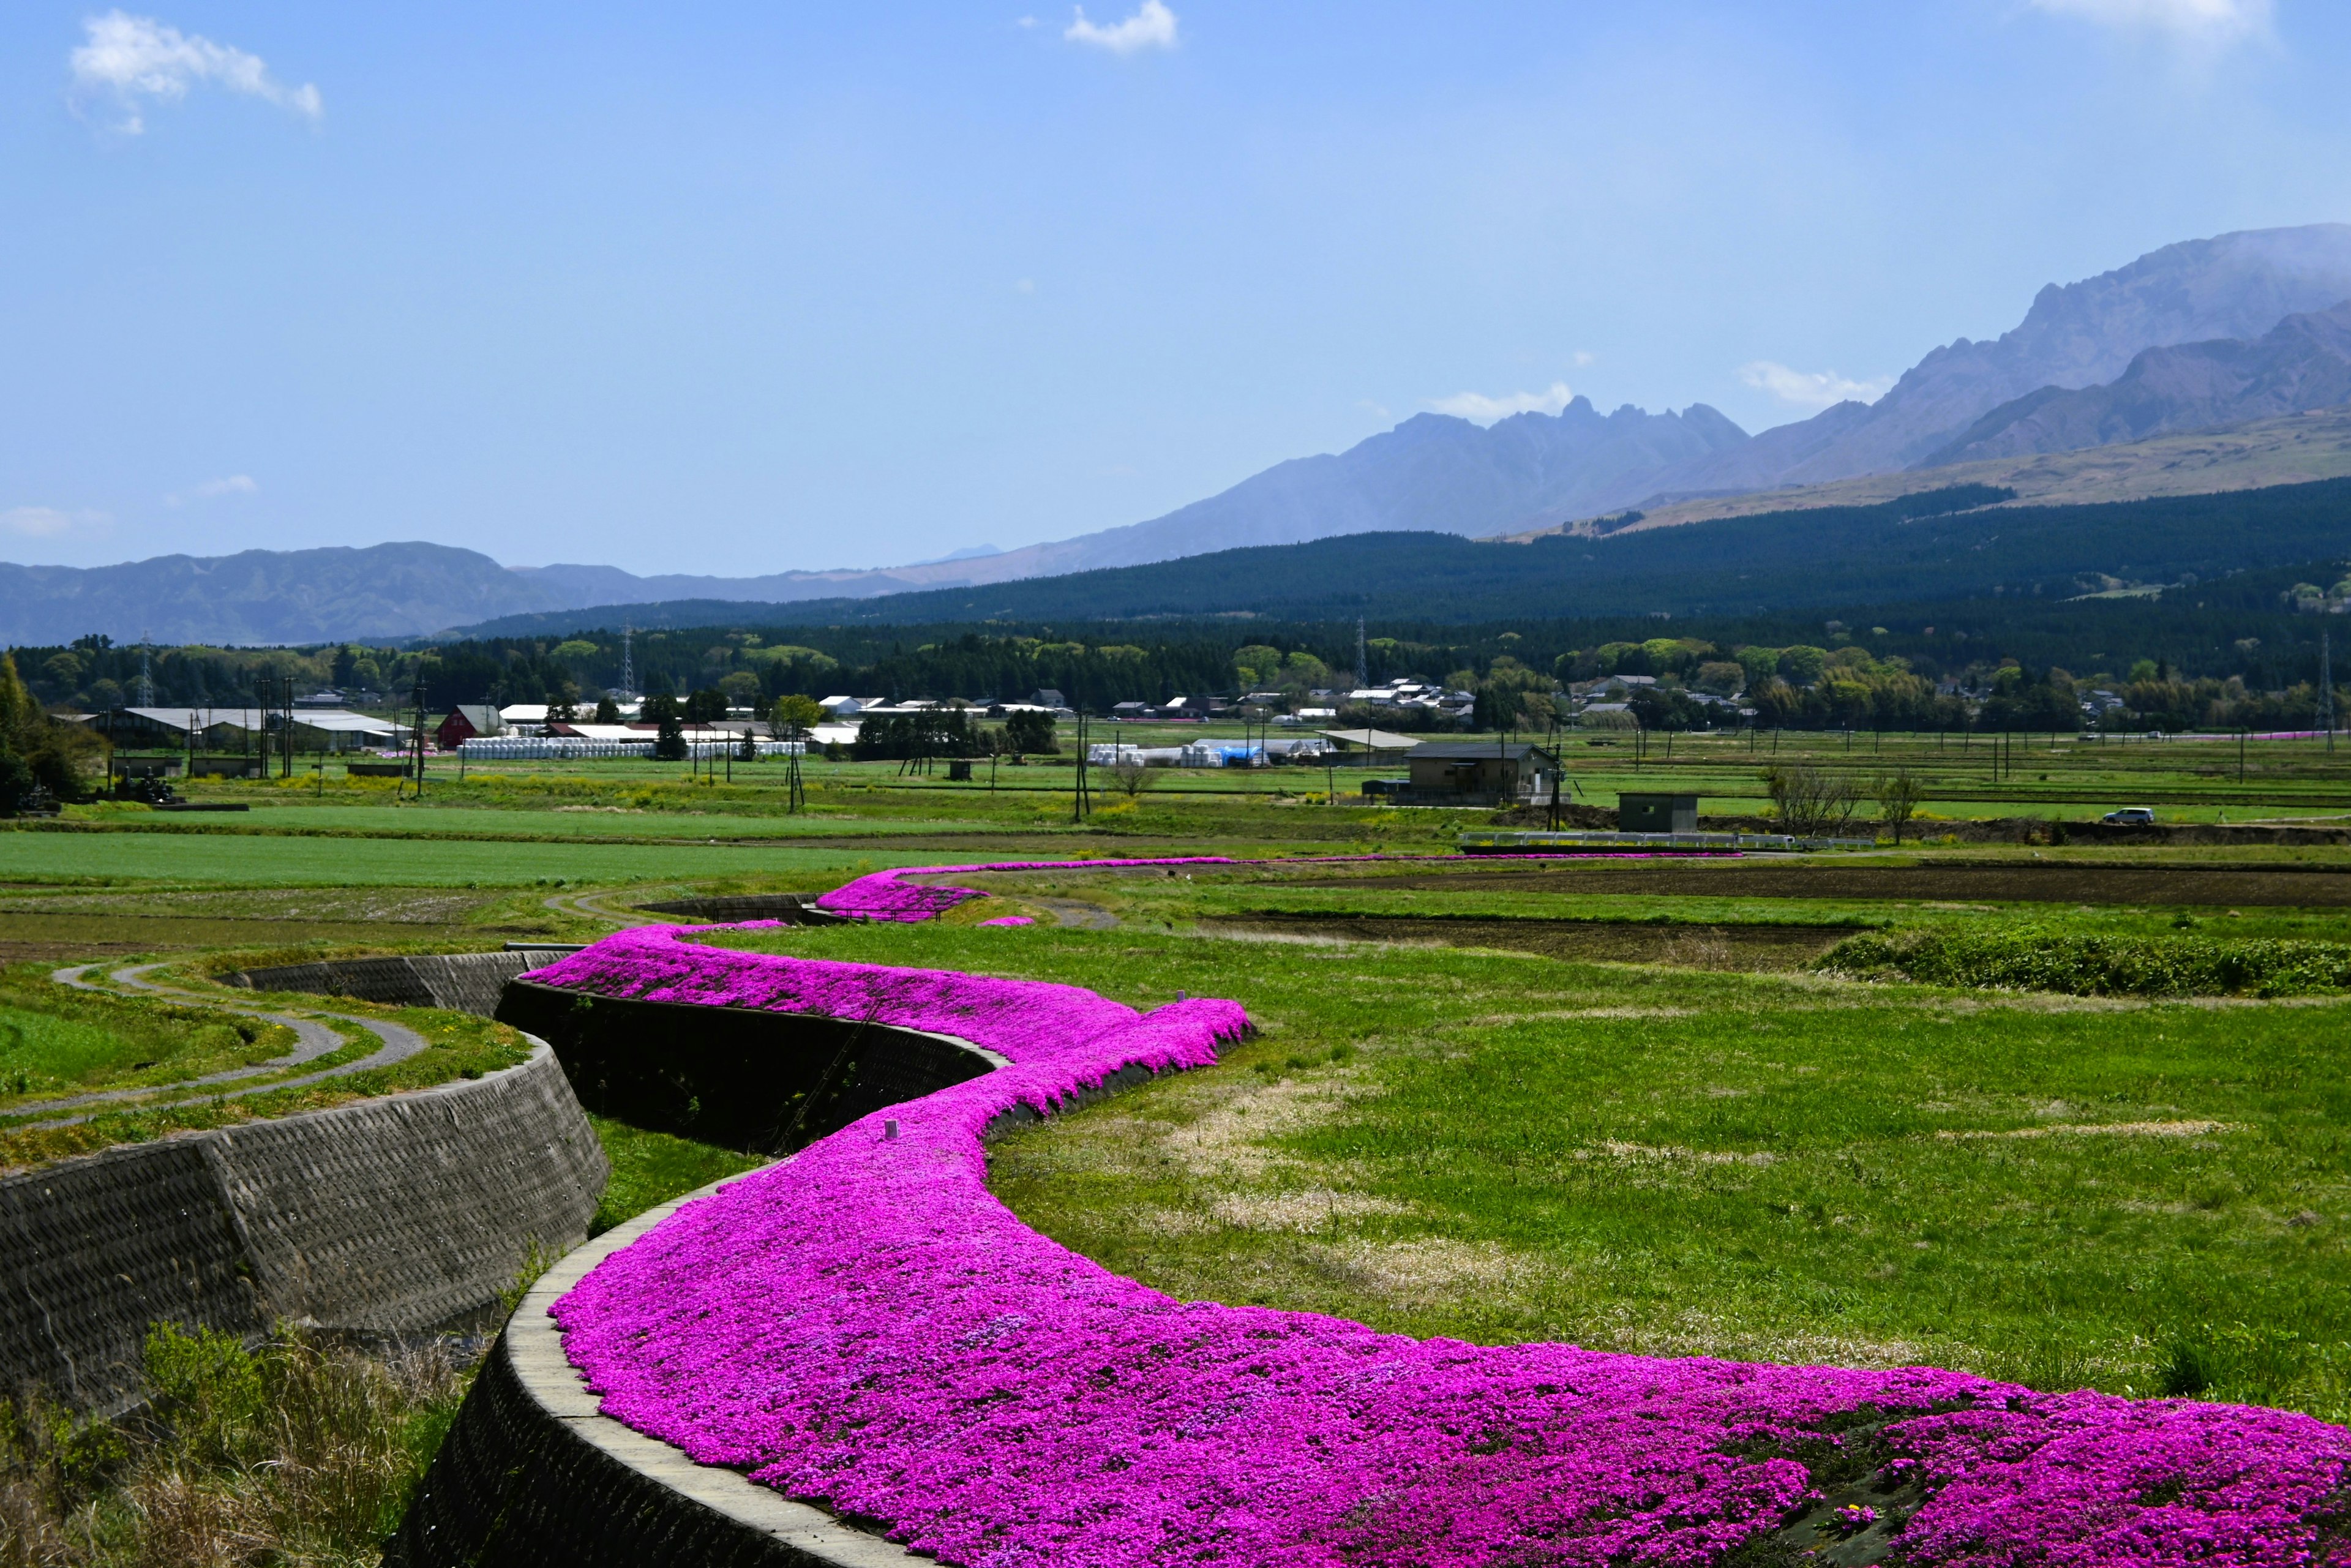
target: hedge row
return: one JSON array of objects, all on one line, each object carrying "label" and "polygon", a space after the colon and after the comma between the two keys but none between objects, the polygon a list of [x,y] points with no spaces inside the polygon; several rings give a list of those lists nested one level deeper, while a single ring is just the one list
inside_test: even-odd
[{"label": "hedge row", "polygon": [[2351,945],[2296,940],[2199,936],[2137,937],[2068,934],[2025,926],[1998,932],[1930,931],[1855,936],[1816,960],[1819,968],[1866,977],[1896,977],[1939,985],[2039,990],[2080,995],[2171,997],[2232,995],[2274,997],[2351,990]]}]

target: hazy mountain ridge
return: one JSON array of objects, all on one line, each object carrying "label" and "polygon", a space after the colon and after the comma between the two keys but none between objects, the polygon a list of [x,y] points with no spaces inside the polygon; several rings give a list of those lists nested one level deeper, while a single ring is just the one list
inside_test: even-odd
[{"label": "hazy mountain ridge", "polygon": [[2104,385],[2074,390],[2047,387],[1992,410],[1928,461],[1938,465],[2141,441],[2168,432],[2233,425],[2265,418],[2351,404],[2351,299],[2328,310],[2291,315],[2257,340],[2222,339],[2148,350],[2137,356],[2121,376]]},{"label": "hazy mountain ridge", "polygon": [[214,559],[175,555],[99,568],[32,567],[0,562],[0,641],[20,645],[61,643],[95,632],[125,643],[150,634],[160,643],[279,643],[414,635],[449,624],[471,607],[482,617],[565,608],[564,599],[474,550],[413,542],[285,551],[250,550]]},{"label": "hazy mountain ridge", "polygon": [[2043,287],[2018,328],[1989,342],[1961,339],[1929,351],[1874,404],[1843,403],[1806,421],[1768,430],[1740,447],[1667,469],[1635,503],[1831,481],[1925,465],[1978,420],[1995,408],[2048,387],[2074,390],[2113,381],[2147,350],[2213,340],[2259,338],[2292,314],[2325,310],[2351,297],[2351,225],[2331,224],[2297,228],[2243,232],[2168,246],[2113,271],[2069,285]]}]

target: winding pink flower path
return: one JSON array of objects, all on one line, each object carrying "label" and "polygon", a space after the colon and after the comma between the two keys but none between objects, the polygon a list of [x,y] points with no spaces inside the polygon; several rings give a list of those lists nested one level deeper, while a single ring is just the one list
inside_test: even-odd
[{"label": "winding pink flower path", "polygon": [[1934,1368],[1870,1371],[1601,1354],[1568,1345],[1418,1342],[1316,1314],[1176,1301],[1071,1252],[1026,1227],[987,1190],[982,1130],[1020,1103],[1040,1111],[1122,1067],[1198,1068],[1249,1026],[1238,1003],[1195,998],[1144,1014],[1075,987],[730,952],[653,926],[622,932],[534,975],[537,980],[609,995],[859,1018],[952,1034],[1005,1055],[1014,1065],[888,1112],[902,1135],[885,1140],[878,1113],[691,1205],[606,1260],[550,1309],[606,1413],[709,1464],[736,1467],[787,1494],[886,1525],[891,1540],[969,1568],[1189,1563],[1340,1568],[1710,1563],[1821,1501],[1801,1453],[1868,1441],[1882,1480],[1911,1482],[1916,1511],[1880,1521],[1911,1565],[2301,1564],[2339,1560],[2351,1433],[2277,1410],[2079,1394],[2053,1396]]}]

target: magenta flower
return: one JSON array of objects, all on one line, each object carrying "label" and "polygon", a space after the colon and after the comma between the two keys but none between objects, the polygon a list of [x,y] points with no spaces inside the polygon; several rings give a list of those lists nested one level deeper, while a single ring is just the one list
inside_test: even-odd
[{"label": "magenta flower", "polygon": [[[606,1413],[709,1464],[736,1467],[786,1494],[882,1522],[893,1541],[969,1568],[1215,1563],[1289,1568],[1704,1565],[1773,1531],[1818,1491],[1796,1451],[1865,1413],[1911,1465],[1927,1495],[1898,1537],[1908,1568],[2289,1567],[2329,1552],[2351,1456],[2351,1432],[2276,1410],[2076,1393],[2056,1396],[1940,1369],[1855,1370],[1605,1354],[1555,1343],[1494,1346],[1409,1339],[1317,1314],[1176,1301],[1067,1250],[1024,1225],[987,1191],[981,1129],[1017,1103],[1043,1110],[1118,1069],[1204,1067],[1249,1021],[1233,1001],[1189,999],[1144,1014],[1075,987],[730,952],[659,927],[623,932],[536,973],[537,980],[619,996],[853,1017],[954,1034],[1003,1054],[1013,1065],[866,1119],[682,1209],[601,1264],[551,1309]],[[1849,1533],[1876,1518],[1855,1506],[1834,1516]]]},{"label": "magenta flower", "polygon": [[1034,924],[1033,917],[1023,915],[1008,915],[991,918],[977,923],[980,926],[996,927],[1023,926]]},{"label": "magenta flower", "polygon": [[[1266,861],[1237,861],[1226,857],[1200,856],[1050,862],[1018,862],[894,868],[860,877],[818,896],[814,905],[832,915],[883,922],[918,923],[930,920],[968,900],[987,895],[980,890],[946,886],[916,885],[902,880],[907,877],[967,873],[1071,869],[1124,869],[1157,866],[1271,864]],[[1288,858],[1288,863],[1326,863],[1393,860],[1455,860],[1460,857],[1368,854]],[[1645,852],[1617,852],[1601,855],[1562,856],[1535,853],[1477,856],[1480,860],[1515,860],[1654,858]]]}]

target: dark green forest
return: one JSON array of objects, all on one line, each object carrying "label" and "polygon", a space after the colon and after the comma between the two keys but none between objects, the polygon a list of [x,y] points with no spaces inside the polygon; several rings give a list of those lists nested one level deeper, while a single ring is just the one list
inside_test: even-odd
[{"label": "dark green forest", "polygon": [[1785,512],[1591,537],[1560,535],[1515,545],[1426,532],[1353,535],[1296,545],[1230,550],[1161,563],[971,588],[764,607],[702,601],[509,618],[472,629],[474,635],[552,634],[591,624],[689,625],[760,621],[811,626],[1078,623],[1243,614],[1308,623],[1367,617],[1389,623],[1476,625],[1604,617],[1625,612],[1688,618],[1757,615],[1810,606],[1889,605],[1974,598],[2053,600],[2127,583],[2190,583],[2351,554],[2351,479],[2092,506],[1991,507],[2011,493],[1977,486],[1929,491],[1877,505]]}]

